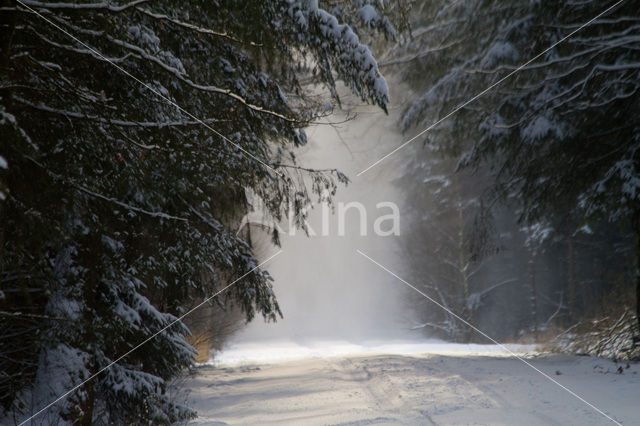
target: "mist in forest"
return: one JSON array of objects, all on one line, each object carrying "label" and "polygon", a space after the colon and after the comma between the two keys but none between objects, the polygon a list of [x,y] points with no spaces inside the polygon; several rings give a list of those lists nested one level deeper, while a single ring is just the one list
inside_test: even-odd
[{"label": "mist in forest", "polygon": [[[364,341],[369,340],[404,340],[418,336],[411,328],[415,322],[406,308],[406,286],[359,255],[356,250],[361,250],[394,270],[398,270],[403,261],[397,235],[375,235],[375,221],[380,221],[378,228],[390,234],[394,225],[400,235],[405,231],[402,214],[404,198],[392,181],[398,171],[393,164],[360,177],[356,176],[359,171],[388,152],[402,138],[397,129],[397,110],[392,107],[389,116],[373,106],[355,106],[358,101],[346,95],[343,100],[345,110],[330,117],[329,121],[336,124],[319,124],[308,129],[309,143],[296,155],[304,167],[320,168],[334,167],[349,176],[350,184],[339,187],[331,208],[326,204],[316,204],[309,214],[310,235],[299,229],[289,228],[287,222],[281,223],[281,247],[284,252],[265,267],[274,278],[274,289],[284,316],[275,323],[266,323],[259,318],[253,321],[232,340],[232,344],[260,340],[291,340],[302,344],[316,340]],[[252,230],[252,239],[260,255],[265,258],[278,250],[271,243],[268,233],[254,226]],[[388,216],[393,214],[390,203],[397,206],[400,214],[396,223]],[[349,203],[360,204],[360,210],[353,206],[347,207]]]}]

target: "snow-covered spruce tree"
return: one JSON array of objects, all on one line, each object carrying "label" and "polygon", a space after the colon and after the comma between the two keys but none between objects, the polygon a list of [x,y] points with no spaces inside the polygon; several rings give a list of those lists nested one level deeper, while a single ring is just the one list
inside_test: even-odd
[{"label": "snow-covered spruce tree", "polygon": [[[533,290],[549,301],[546,313],[537,305],[537,316],[542,323],[548,315],[559,317],[575,309],[597,310],[601,291],[611,292],[618,280],[632,281],[633,260],[628,258],[631,228],[637,234],[638,160],[638,40],[636,36],[639,21],[637,1],[627,1],[570,38],[427,133],[424,139],[431,149],[415,155],[407,168],[407,181],[421,182],[429,178],[425,166],[434,163],[433,151],[444,152],[462,160],[458,165],[477,171],[472,179],[485,180],[486,192],[476,180],[472,184],[481,191],[470,191],[468,201],[483,195],[495,218],[510,212],[528,227],[505,227],[503,221],[497,221],[502,257],[517,247],[509,243],[503,246],[504,236],[523,232],[526,241],[535,236],[535,230],[546,229],[551,233],[536,250],[537,268],[544,267],[555,281],[554,288]],[[401,128],[408,132],[422,129],[481,92],[516,68],[615,3],[590,1],[578,3],[479,0],[466,2],[445,1],[424,3],[413,23],[413,39],[397,49],[395,58],[385,63],[397,66],[418,96],[402,117]],[[522,276],[519,290],[529,292],[526,282],[531,280]],[[503,257],[506,262],[522,261],[519,255],[511,259]],[[427,188],[412,187],[417,194]]]},{"label": "snow-covered spruce tree", "polygon": [[[407,219],[416,232],[403,237],[408,261],[417,281],[423,283],[423,290],[469,322],[499,338],[512,338],[515,332],[528,326],[531,318],[522,307],[527,300],[523,287],[525,262],[513,250],[521,238],[515,220],[505,220],[505,208],[492,204],[484,196],[491,179],[486,170],[455,170],[460,154],[470,148],[478,133],[476,119],[471,111],[463,110],[426,134],[422,141],[417,141],[399,154],[405,157],[404,175],[398,183],[412,201]],[[408,137],[428,126],[466,100],[475,87],[482,91],[481,82],[466,78],[462,68],[475,54],[474,49],[479,40],[489,39],[494,29],[495,14],[487,14],[487,5],[480,1],[460,2],[426,2],[416,8],[412,25],[413,38],[395,48],[392,56],[382,64],[403,76],[414,97],[401,117],[400,126]],[[416,308],[426,332],[459,341],[482,338],[444,311],[431,309],[428,302],[417,300]],[[473,14],[482,15],[477,20],[467,19]],[[510,304],[499,303],[507,298]]]},{"label": "snow-covered spruce tree", "polygon": [[[576,232],[586,224],[595,228],[602,221],[618,223],[636,235],[636,298],[640,297],[640,149],[640,40],[636,35],[640,26],[640,1],[627,1],[610,11],[529,66],[490,97],[495,103],[492,110],[487,110],[480,127],[481,136],[463,161],[463,165],[476,164],[484,158],[494,163],[495,177],[494,190],[501,195],[518,199],[522,207],[522,220],[531,223],[539,222],[562,223],[562,230],[570,243]],[[514,68],[517,62],[524,62],[594,17],[614,3],[593,1],[570,4],[543,1],[521,9],[513,24],[498,34],[483,52],[488,56],[495,52],[511,52],[509,63],[502,66],[478,66],[477,71],[493,81]],[[640,322],[640,298],[635,303]]]},{"label": "snow-covered spruce tree", "polygon": [[[310,95],[308,84],[324,84],[334,94],[335,80],[341,79],[363,100],[387,108],[387,87],[369,48],[360,41],[356,31],[380,30],[389,37],[394,33],[382,9],[388,2],[332,2],[332,10],[356,14],[348,27],[314,1],[100,2],[46,2],[26,0],[2,2],[0,10],[0,192],[0,308],[1,322],[0,390],[2,410],[17,420],[26,418],[177,318],[189,306],[257,266],[250,244],[235,233],[234,226],[245,207],[244,188],[250,188],[263,199],[273,216],[280,219],[289,202],[300,210],[314,193],[332,190],[346,177],[334,170],[304,170],[296,165],[292,149],[305,143],[304,127],[327,112],[326,100]],[[170,399],[166,391],[167,381],[193,362],[193,349],[185,343],[186,327],[177,323],[39,416],[35,421],[92,424],[167,423],[191,417],[196,413]],[[266,273],[257,269],[217,298],[214,303],[238,305],[250,320],[256,312],[272,320],[280,313]],[[313,183],[308,190],[302,181],[310,173]]]}]

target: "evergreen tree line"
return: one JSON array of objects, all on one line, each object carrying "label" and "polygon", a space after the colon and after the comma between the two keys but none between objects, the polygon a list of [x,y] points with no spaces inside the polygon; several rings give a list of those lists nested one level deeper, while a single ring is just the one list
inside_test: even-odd
[{"label": "evergreen tree line", "polygon": [[[401,115],[400,126],[407,136],[415,135],[454,110],[460,109],[406,148],[406,169],[397,183],[406,190],[412,202],[409,218],[413,232],[402,243],[415,281],[422,282],[425,292],[476,326],[501,339],[518,339],[524,335],[541,340],[565,332],[567,337],[595,318],[611,324],[624,317],[621,351],[637,350],[640,307],[640,2],[586,1],[577,2],[477,0],[462,2],[442,0],[414,5],[411,37],[396,46],[391,59],[379,64],[402,77],[412,98]],[[424,299],[413,303],[422,319],[417,326],[432,334],[460,341],[483,340],[455,319]]]}]

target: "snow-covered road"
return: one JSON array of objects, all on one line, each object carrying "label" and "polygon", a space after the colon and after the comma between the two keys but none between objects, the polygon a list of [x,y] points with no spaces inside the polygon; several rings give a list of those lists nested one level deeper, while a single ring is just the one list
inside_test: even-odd
[{"label": "snow-covered road", "polygon": [[[425,346],[399,346],[373,349],[356,351],[344,345],[324,352],[312,349],[296,358],[293,348],[285,352],[284,360],[263,355],[251,360],[239,354],[260,354],[259,349],[247,347],[233,349],[214,365],[200,365],[197,375],[186,382],[190,401],[200,415],[193,424],[286,424],[305,425],[344,424],[355,425],[384,424],[437,425],[461,424],[522,425],[551,424],[563,425],[616,424],[518,360],[507,356],[494,346],[437,345]],[[528,356],[532,364],[621,423],[627,425],[640,424],[640,364],[616,364],[606,360],[558,355]],[[616,372],[622,366],[622,373]]]}]

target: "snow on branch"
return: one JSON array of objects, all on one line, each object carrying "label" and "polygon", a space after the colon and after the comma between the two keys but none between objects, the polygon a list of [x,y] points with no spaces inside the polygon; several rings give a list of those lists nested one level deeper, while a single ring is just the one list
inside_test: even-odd
[{"label": "snow on branch", "polygon": [[[244,43],[244,42],[226,32],[221,32],[213,30],[212,29],[199,26],[173,18],[167,15],[153,12],[140,6],[135,9],[154,19],[167,21],[178,26],[201,33],[222,37],[235,42]],[[249,41],[248,44],[255,46],[260,46],[261,44]]]},{"label": "snow on branch", "polygon": [[18,2],[30,7],[53,9],[62,9],[85,10],[107,10],[111,12],[120,12],[150,1],[151,0],[138,0],[118,6],[114,6],[110,1],[95,3],[65,3],[61,2],[59,3],[43,2],[28,0],[21,0]]},{"label": "snow on branch", "polygon": [[297,119],[251,103],[243,97],[237,94],[230,89],[224,89],[216,86],[199,84],[194,82],[187,77],[186,71],[167,64],[162,60],[156,56],[149,53],[145,50],[138,46],[113,37],[107,34],[106,37],[110,42],[133,52],[133,56],[153,62],[177,78],[182,82],[193,88],[203,91],[221,94],[229,97],[241,103],[246,107],[254,111],[270,115],[288,122],[297,123],[302,123]]},{"label": "snow on branch", "polygon": [[334,65],[339,77],[343,79],[353,92],[359,95],[363,101],[369,99],[381,107],[386,113],[386,106],[389,101],[389,93],[386,81],[379,71],[378,65],[369,47],[361,42],[351,27],[346,24],[340,24],[334,15],[318,7],[317,2],[308,2],[303,6],[301,1],[287,0],[289,7],[286,11],[287,15],[291,18],[298,30],[298,40],[304,44],[308,44],[313,47],[318,55],[320,69],[328,83],[333,86],[334,81],[329,65],[330,60]]},{"label": "snow on branch", "polygon": [[54,114],[62,115],[69,118],[78,119],[82,119],[99,122],[103,124],[124,127],[155,128],[159,128],[197,126],[203,122],[208,124],[222,121],[210,118],[197,121],[183,120],[185,121],[137,121],[117,119],[112,119],[99,116],[83,114],[83,113],[54,108],[42,103],[35,104],[23,98],[17,96],[13,96],[14,100],[35,109]]},{"label": "snow on branch", "polygon": [[43,41],[48,44],[54,47],[66,50],[72,52],[84,55],[89,55],[101,61],[105,61],[117,64],[123,62],[127,59],[132,56],[129,52],[121,57],[109,57],[105,55],[101,56],[96,54],[93,50],[80,48],[70,45],[55,42],[44,36],[41,32],[30,26],[25,26],[30,30]]},{"label": "snow on branch", "polygon": [[150,211],[125,203],[113,198],[109,197],[103,195],[90,190],[84,186],[78,185],[73,185],[78,189],[83,192],[89,195],[115,204],[128,210],[146,215],[148,216],[171,220],[180,221],[188,223],[188,219],[180,217],[167,214],[163,212],[156,212]]}]

